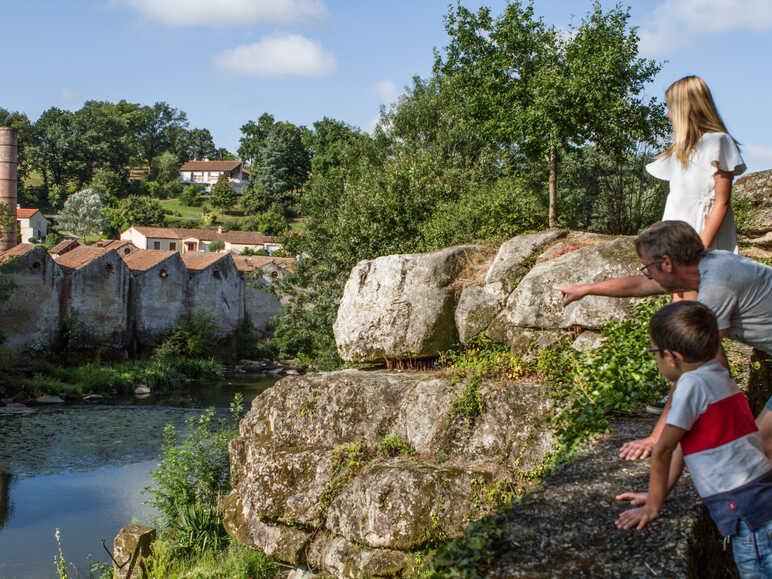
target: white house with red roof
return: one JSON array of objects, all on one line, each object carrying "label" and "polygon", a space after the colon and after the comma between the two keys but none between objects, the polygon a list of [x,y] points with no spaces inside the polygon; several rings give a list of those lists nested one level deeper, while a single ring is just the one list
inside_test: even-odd
[{"label": "white house with red roof", "polygon": [[249,183],[249,172],[243,168],[241,161],[235,160],[220,161],[202,160],[195,160],[184,163],[180,169],[180,183],[184,185],[197,184],[203,185],[206,191],[211,191],[212,186],[216,183],[222,174],[226,174],[232,187],[237,194],[242,194],[244,189]]},{"label": "white house with red roof", "polygon": [[227,231],[208,229],[169,228],[143,226],[133,226],[120,234],[121,240],[129,241],[135,246],[141,249],[176,251],[183,253],[203,251],[209,251],[209,246],[212,241],[219,239],[224,242],[224,252],[240,253],[245,249],[256,251],[265,250],[269,255],[283,247],[275,237],[267,236],[259,232],[243,231]]},{"label": "white house with red roof", "polygon": [[34,208],[23,208],[19,206],[17,209],[17,223],[21,233],[20,242],[41,242],[45,240],[47,233],[48,221],[38,209]]}]

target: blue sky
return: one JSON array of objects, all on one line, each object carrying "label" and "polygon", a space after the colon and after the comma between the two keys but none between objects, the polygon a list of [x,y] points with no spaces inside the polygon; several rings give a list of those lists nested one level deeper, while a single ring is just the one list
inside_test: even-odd
[{"label": "blue sky", "polygon": [[[269,111],[277,119],[309,126],[326,115],[370,131],[377,120],[380,106],[394,101],[414,75],[430,75],[434,50],[448,43],[442,22],[450,3],[446,0],[81,0],[27,0],[23,2],[4,2],[0,46],[4,68],[0,85],[0,107],[26,113],[33,121],[51,105],[75,111],[88,99],[151,103],[162,100],[187,113],[191,127],[209,128],[217,145],[236,151],[241,125]],[[768,55],[772,52],[772,0],[650,0],[634,2],[631,22],[640,28],[642,55],[667,62],[649,90],[660,98],[671,82],[687,74],[699,74],[709,83],[725,123],[741,144],[750,171],[772,168],[772,139],[768,113],[772,80]],[[567,28],[590,9],[590,0],[535,0],[535,12],[548,23]],[[468,0],[461,3],[471,9],[486,5],[499,15],[507,3],[503,0]],[[605,8],[615,3],[603,0]]]}]

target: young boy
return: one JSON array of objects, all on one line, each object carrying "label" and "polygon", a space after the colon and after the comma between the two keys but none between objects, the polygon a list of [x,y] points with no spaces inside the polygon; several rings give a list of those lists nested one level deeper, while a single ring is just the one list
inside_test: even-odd
[{"label": "young boy", "polygon": [[615,524],[620,529],[643,528],[658,516],[667,492],[673,487],[685,463],[698,492],[723,536],[732,538],[734,560],[742,577],[772,577],[772,464],[763,452],[757,428],[744,395],[730,377],[726,368],[715,359],[720,343],[716,318],[708,307],[698,302],[682,301],[661,308],[651,319],[649,329],[652,347],[660,372],[675,384],[672,395],[672,404],[665,428],[652,453],[649,492],[645,493],[624,493],[616,498],[644,506],[622,512]]}]

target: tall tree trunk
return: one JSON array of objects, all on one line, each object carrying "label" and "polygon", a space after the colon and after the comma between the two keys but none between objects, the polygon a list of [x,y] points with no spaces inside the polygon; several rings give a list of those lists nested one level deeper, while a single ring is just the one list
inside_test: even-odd
[{"label": "tall tree trunk", "polygon": [[550,228],[554,228],[557,227],[557,193],[556,189],[557,185],[557,150],[556,146],[553,142],[550,146],[549,161],[550,165],[549,182],[549,204],[548,223]]}]

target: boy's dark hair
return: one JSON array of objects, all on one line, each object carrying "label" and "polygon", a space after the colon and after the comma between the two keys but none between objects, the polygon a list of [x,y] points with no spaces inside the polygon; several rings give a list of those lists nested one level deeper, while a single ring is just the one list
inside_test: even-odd
[{"label": "boy's dark hair", "polygon": [[652,316],[649,326],[649,334],[653,343],[660,348],[680,353],[687,362],[700,362],[714,358],[719,348],[720,340],[717,322],[714,314],[708,307],[701,303],[693,301],[682,301],[664,306]]},{"label": "boy's dark hair", "polygon": [[702,240],[695,230],[687,222],[674,220],[657,222],[641,233],[635,240],[636,253],[641,256],[641,249],[645,249],[647,256],[653,261],[660,261],[664,255],[668,255],[673,261],[683,265],[697,265],[706,253]]}]

